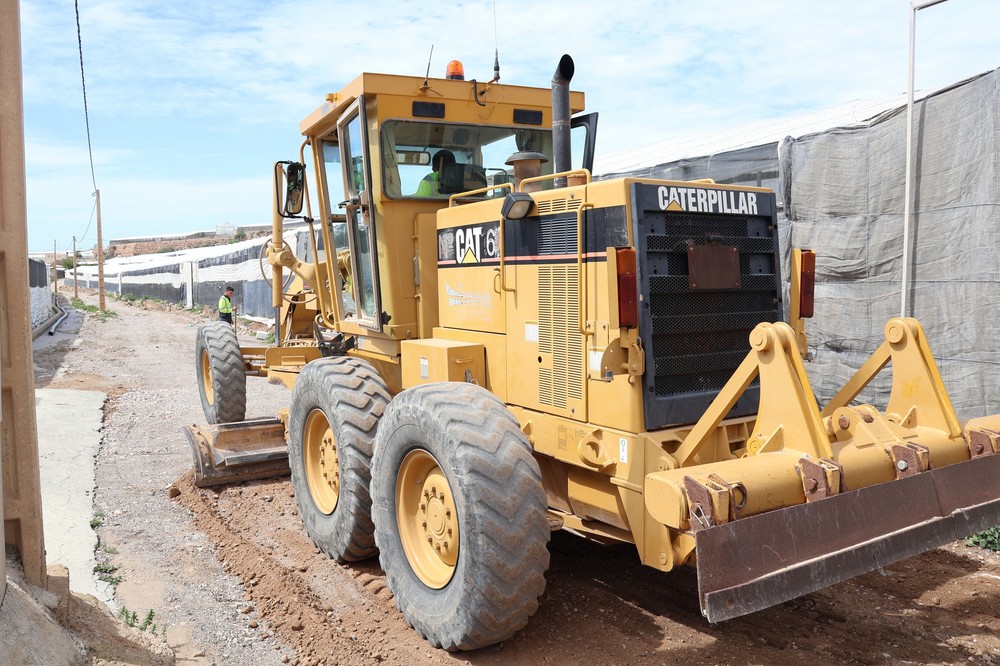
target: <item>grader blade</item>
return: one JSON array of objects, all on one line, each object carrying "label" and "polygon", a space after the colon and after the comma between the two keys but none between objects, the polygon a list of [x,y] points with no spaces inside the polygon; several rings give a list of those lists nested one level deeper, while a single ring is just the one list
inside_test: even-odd
[{"label": "grader blade", "polygon": [[269,418],[206,426],[188,426],[183,430],[191,446],[194,459],[194,478],[196,486],[203,487],[289,475],[288,456],[284,424],[278,419]]},{"label": "grader blade", "polygon": [[891,564],[1000,524],[1000,455],[988,455],[905,478],[844,493],[814,502],[782,509],[704,529],[696,533],[699,591],[702,613],[713,623],[760,610]]}]

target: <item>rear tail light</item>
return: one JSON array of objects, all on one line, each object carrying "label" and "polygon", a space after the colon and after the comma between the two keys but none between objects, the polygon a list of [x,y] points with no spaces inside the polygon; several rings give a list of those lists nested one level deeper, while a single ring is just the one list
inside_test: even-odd
[{"label": "rear tail light", "polygon": [[632,248],[616,248],[618,305],[619,325],[624,328],[636,327],[638,322],[636,259],[636,251]]},{"label": "rear tail light", "polygon": [[799,305],[800,317],[805,318],[812,318],[814,311],[815,267],[815,252],[807,250],[803,250],[801,254],[800,295],[800,301]]}]

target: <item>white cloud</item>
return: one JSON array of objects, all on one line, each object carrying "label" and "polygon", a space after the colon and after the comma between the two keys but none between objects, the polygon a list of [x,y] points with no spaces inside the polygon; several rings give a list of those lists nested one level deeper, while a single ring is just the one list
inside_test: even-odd
[{"label": "white cloud", "polygon": [[[158,181],[177,184],[194,171],[209,173],[239,202],[263,200],[263,209],[232,209],[235,222],[268,217],[267,192],[229,190],[268,179],[269,163],[298,152],[298,121],[362,71],[423,76],[433,43],[432,76],[441,76],[448,59],[463,60],[467,78],[491,78],[495,37],[499,44],[503,83],[547,87],[561,53],[571,53],[577,64],[572,88],[586,92],[589,110],[600,111],[599,154],[700,133],[717,132],[763,119],[806,113],[857,99],[881,98],[905,91],[909,2],[857,0],[821,3],[781,0],[697,4],[680,0],[628,3],[507,0],[494,2],[407,3],[373,0],[365,3],[233,1],[150,3],[139,0],[92,0],[80,5],[88,98],[99,186],[141,177],[149,194],[163,195],[168,188],[149,189]],[[21,0],[29,178],[89,178],[89,167],[80,162],[86,148],[75,17],[69,4],[47,0]],[[919,13],[917,88],[934,88],[997,66],[1000,4],[992,0],[952,0]],[[150,202],[123,195],[115,199],[135,203],[122,217],[171,225],[162,232],[186,231],[188,196],[166,196]],[[29,214],[41,218],[43,197],[33,197]],[[79,207],[89,215],[89,184]]]}]

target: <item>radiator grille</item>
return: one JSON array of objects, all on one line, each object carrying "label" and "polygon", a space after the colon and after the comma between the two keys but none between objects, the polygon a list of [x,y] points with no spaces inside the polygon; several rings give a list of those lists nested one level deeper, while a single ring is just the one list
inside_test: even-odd
[{"label": "radiator grille", "polygon": [[[645,384],[646,425],[648,429],[696,421],[750,351],[748,338],[752,329],[762,321],[776,322],[780,316],[780,283],[773,195],[758,195],[762,205],[758,215],[665,211],[638,186],[635,227],[643,308],[640,328],[647,357]],[[708,241],[737,248],[740,258],[740,287],[735,289],[697,290],[690,288],[688,268],[688,244],[703,245]],[[758,394],[754,387],[737,404],[730,416],[754,413]]]},{"label": "radiator grille", "polygon": [[583,358],[582,337],[576,328],[578,316],[578,281],[576,265],[539,266],[539,352],[552,357],[552,368],[539,368],[539,403],[564,410],[570,399],[583,399]]}]

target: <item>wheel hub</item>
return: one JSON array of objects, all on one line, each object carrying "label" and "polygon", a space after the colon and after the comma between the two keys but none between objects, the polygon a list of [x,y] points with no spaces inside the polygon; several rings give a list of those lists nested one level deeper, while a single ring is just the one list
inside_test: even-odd
[{"label": "wheel hub", "polygon": [[339,473],[339,455],[334,436],[325,414],[320,409],[315,409],[307,417],[304,429],[303,442],[303,457],[305,464],[306,478],[312,499],[317,508],[324,514],[332,514],[336,507],[339,495],[340,478]]},{"label": "wheel hub", "polygon": [[415,450],[406,455],[401,465],[397,482],[397,517],[402,545],[414,573],[429,587],[439,589],[445,586],[452,578],[459,554],[459,527],[454,497],[447,479],[434,457],[425,450]]}]

